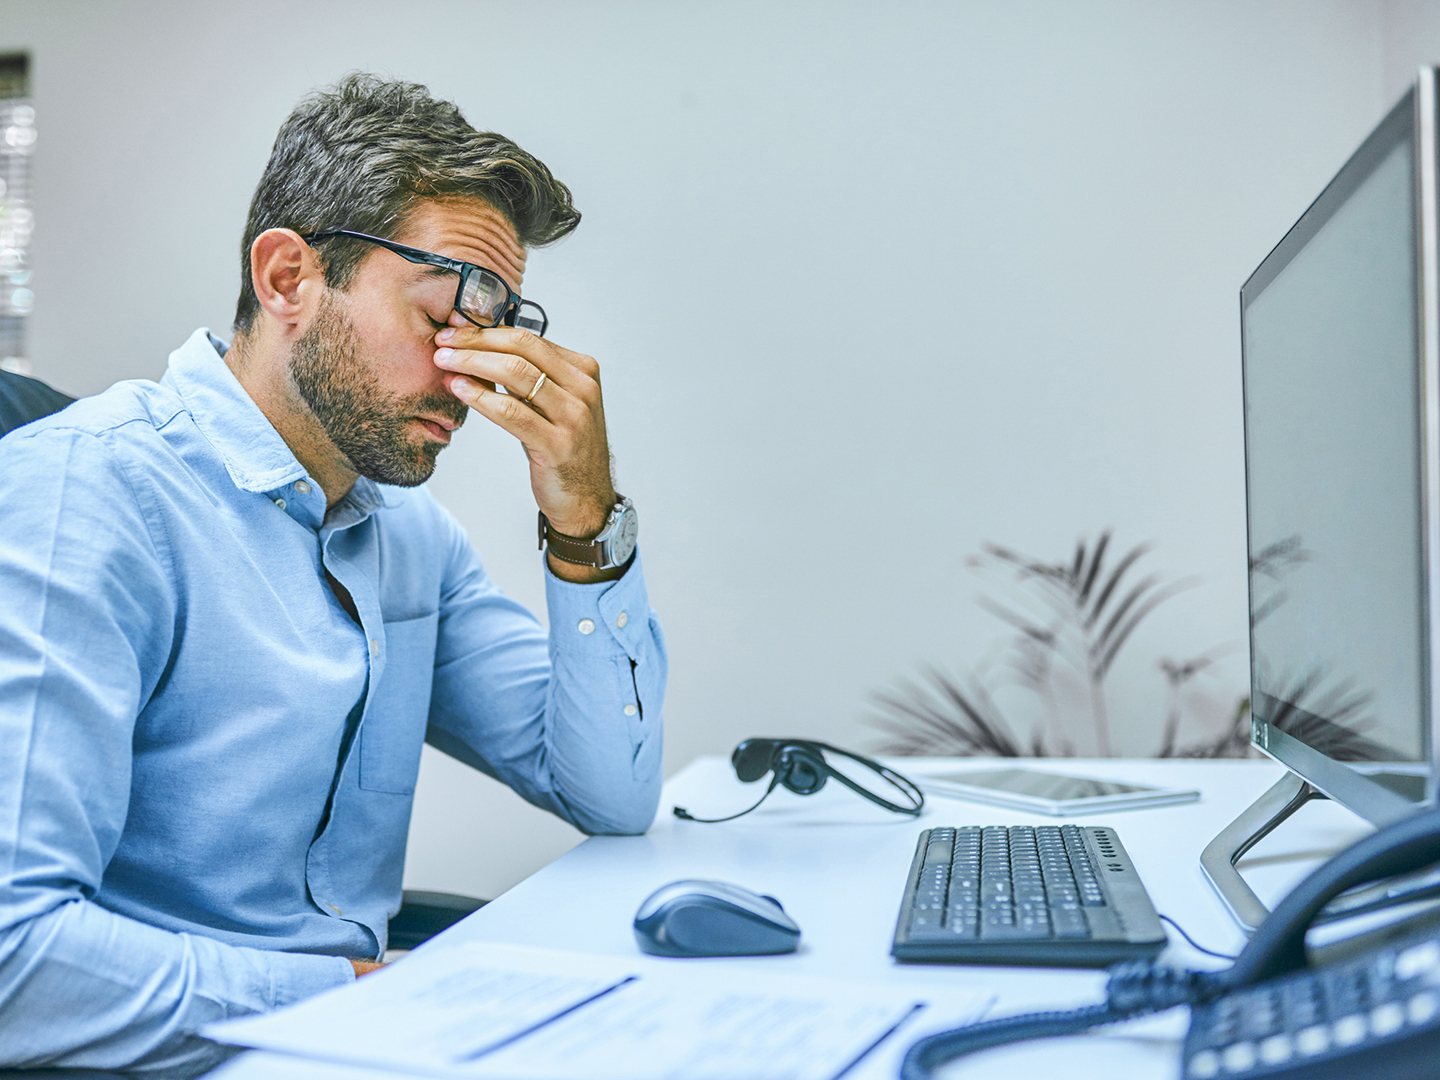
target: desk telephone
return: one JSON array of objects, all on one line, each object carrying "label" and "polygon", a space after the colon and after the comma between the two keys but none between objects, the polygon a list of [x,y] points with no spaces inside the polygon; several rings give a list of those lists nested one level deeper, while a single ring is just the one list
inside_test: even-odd
[{"label": "desk telephone", "polygon": [[1422,916],[1335,948],[1337,957],[1310,965],[1305,935],[1327,904],[1346,889],[1417,870],[1440,861],[1440,809],[1420,812],[1362,839],[1316,870],[1281,902],[1228,970],[1209,972],[1178,970],[1151,963],[1127,963],[1111,968],[1106,1003],[1083,1009],[1003,1018],[925,1037],[908,1049],[901,1080],[926,1080],[944,1063],[977,1050],[1021,1040],[1070,1034],[1184,1004],[1192,1007],[1191,1025],[1183,1046],[1180,1075],[1186,1080],[1244,1080],[1263,1077],[1309,1080],[1362,1076],[1407,1080],[1440,1076],[1440,921]]}]

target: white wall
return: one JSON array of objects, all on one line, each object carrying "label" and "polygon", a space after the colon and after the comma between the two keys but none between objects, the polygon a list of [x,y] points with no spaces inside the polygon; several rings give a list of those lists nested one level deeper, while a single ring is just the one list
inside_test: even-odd
[{"label": "white wall", "polygon": [[1383,0],[1383,66],[1384,92],[1387,99],[1398,99],[1412,82],[1420,65],[1440,63],[1440,6],[1432,0]]},{"label": "white wall", "polygon": [[[277,126],[302,91],[358,67],[418,80],[542,156],[573,188],[586,220],[573,238],[532,258],[525,289],[551,312],[554,338],[601,359],[620,488],[639,504],[648,583],[672,645],[667,769],[765,732],[865,745],[867,698],[928,661],[964,668],[996,637],[997,624],[976,608],[964,557],[987,539],[1061,557],[1079,535],[1114,525],[1121,541],[1156,540],[1154,566],[1205,581],[1160,612],[1113,681],[1116,723],[1132,753],[1153,749],[1164,701],[1155,658],[1187,655],[1246,635],[1237,287],[1399,93],[1400,25],[1440,36],[1424,5],[1340,0],[1033,0],[922,4],[341,2],[237,5],[0,0],[0,47],[31,50],[38,120],[33,356],[36,374],[78,394],[162,370],[165,356],[196,324],[229,325],[242,217]],[[493,895],[579,838],[488,782],[437,756],[426,759],[409,866],[410,883]],[[497,580],[532,606],[544,602],[520,451],[475,423],[444,457],[433,487],[471,531]],[[1237,696],[1245,684],[1243,653],[1223,674]]]}]

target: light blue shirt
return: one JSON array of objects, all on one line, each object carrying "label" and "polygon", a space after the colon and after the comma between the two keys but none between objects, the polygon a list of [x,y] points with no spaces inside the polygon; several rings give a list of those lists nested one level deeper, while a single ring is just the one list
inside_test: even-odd
[{"label": "light blue shirt", "polygon": [[[203,1058],[208,1045],[188,1034],[206,1022],[278,1007],[354,978],[348,958],[378,957],[400,900],[405,843],[423,741],[467,762],[588,833],[635,833],[647,829],[658,806],[666,651],[637,560],[617,582],[576,586],[546,573],[550,634],[492,584],[460,526],[423,488],[399,489],[362,480],[327,516],[324,496],[200,330],[172,355],[162,382],[122,382],[0,441],[0,1065],[112,1066]],[[348,590],[360,615],[357,626],[326,583],[326,569]]]}]

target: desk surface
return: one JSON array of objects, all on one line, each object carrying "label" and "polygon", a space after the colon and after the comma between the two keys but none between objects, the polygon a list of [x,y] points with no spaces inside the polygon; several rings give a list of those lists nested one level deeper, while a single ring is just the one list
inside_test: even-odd
[{"label": "desk surface", "polygon": [[[996,994],[994,1015],[1095,1003],[1103,997],[1103,972],[895,964],[889,950],[903,885],[920,829],[945,824],[1054,823],[1057,819],[932,796],[919,822],[874,808],[834,783],[806,799],[778,789],[754,814],[723,824],[686,823],[671,816],[676,803],[706,817],[731,813],[755,801],[758,786],[741,785],[723,758],[700,758],[667,783],[657,823],[642,837],[593,837],[454,927],[426,948],[464,941],[499,941],[630,957],[637,955],[630,922],[642,899],[662,884],[685,877],[718,878],[776,896],[803,929],[801,951],[788,956],[667,961],[754,972],[784,972],[900,986],[936,993],[963,987]],[[1035,768],[1202,790],[1199,803],[1065,820],[1111,825],[1119,832],[1159,911],[1177,920],[1201,944],[1221,952],[1237,952],[1245,940],[1198,868],[1201,847],[1284,774],[1280,766],[1269,762],[1058,760],[1034,761]],[[957,1065],[947,1076],[986,1076],[1061,1067],[1072,1077],[1173,1077],[1186,1017],[1180,1010],[1087,1036],[1083,1055],[1069,1038],[985,1052]],[[1262,900],[1272,905],[1323,859],[1371,830],[1344,807],[1323,802],[1308,805],[1248,854],[1239,867]],[[1220,966],[1173,935],[1165,961],[1188,966]],[[905,759],[893,764],[915,776],[952,767],[953,760]]]}]

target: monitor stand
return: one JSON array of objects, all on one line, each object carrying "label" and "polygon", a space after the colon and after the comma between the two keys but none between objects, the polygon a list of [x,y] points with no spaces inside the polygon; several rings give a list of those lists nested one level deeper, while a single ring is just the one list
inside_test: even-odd
[{"label": "monitor stand", "polygon": [[1205,848],[1200,858],[1201,868],[1237,922],[1249,933],[1253,933],[1270,913],[1238,872],[1235,864],[1256,844],[1301,807],[1313,799],[1328,797],[1293,772],[1287,774],[1214,838]]}]

